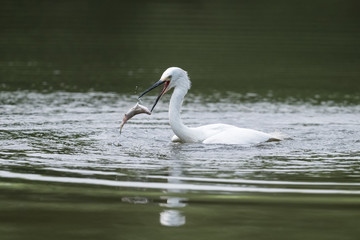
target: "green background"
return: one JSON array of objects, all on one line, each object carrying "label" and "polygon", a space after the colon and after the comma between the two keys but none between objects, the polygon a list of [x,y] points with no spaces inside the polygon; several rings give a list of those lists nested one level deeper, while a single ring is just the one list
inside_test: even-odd
[{"label": "green background", "polygon": [[137,87],[143,90],[156,81],[167,67],[174,66],[181,67],[188,71],[193,81],[193,91],[210,91],[214,90],[242,92],[246,91],[264,92],[273,91],[280,94],[305,96],[309,93],[318,93],[326,96],[332,93],[355,94],[360,90],[360,1],[327,0],[307,1],[145,1],[138,0],[126,1],[1,1],[0,16],[0,78],[2,90],[26,89],[45,90],[67,90],[76,91],[89,90],[112,91],[127,93],[137,93]]}]

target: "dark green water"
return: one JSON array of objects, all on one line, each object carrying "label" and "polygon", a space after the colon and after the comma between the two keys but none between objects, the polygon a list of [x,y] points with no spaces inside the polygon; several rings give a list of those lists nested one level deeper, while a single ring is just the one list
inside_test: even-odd
[{"label": "dark green water", "polygon": [[[358,239],[360,234],[360,104],[360,4],[356,1],[79,1],[10,1],[1,1],[0,22],[0,239],[296,239]],[[185,125],[196,126],[220,122],[282,135],[284,141],[250,146],[236,146],[170,143],[172,132],[167,119],[168,95],[163,98],[151,116],[139,116],[129,121],[120,137],[117,129],[123,114],[136,103],[138,94],[160,78],[162,71],[170,66],[179,66],[189,71],[193,86],[184,102],[183,117]],[[151,107],[155,96],[147,96],[142,102]]]},{"label": "dark green water", "polygon": [[256,1],[256,3],[249,1],[136,1],[123,2],[111,1],[60,1],[55,3],[50,1],[2,1],[0,26],[1,36],[0,46],[1,48],[0,69],[2,89],[47,89],[84,90],[91,89],[107,91],[112,90],[128,93],[135,90],[135,86],[142,88],[157,80],[161,72],[169,66],[179,66],[189,71],[196,83],[193,88],[200,91],[216,88],[223,90],[250,91],[289,91],[291,95],[308,92],[339,91],[343,93],[357,93],[360,89],[359,79],[360,47],[360,17],[358,13],[360,7],[358,1]]}]

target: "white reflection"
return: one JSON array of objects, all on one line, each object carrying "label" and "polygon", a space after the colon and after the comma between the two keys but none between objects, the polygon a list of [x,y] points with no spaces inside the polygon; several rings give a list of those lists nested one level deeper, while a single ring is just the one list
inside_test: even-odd
[{"label": "white reflection", "polygon": [[[173,196],[164,196],[160,198],[167,201],[164,203],[160,203],[159,206],[170,209],[164,209],[160,214],[160,222],[162,226],[176,227],[181,226],[186,224],[186,218],[183,214],[183,212],[173,208],[182,208],[188,206],[185,202],[189,199]],[[170,178],[167,178],[168,184],[179,185],[184,184],[179,178],[183,176],[182,161],[173,161],[169,169],[169,174]],[[177,194],[186,193],[186,190],[173,188],[168,188],[166,191],[172,195],[175,193]],[[179,156],[179,151],[174,151],[174,159],[181,159],[181,156]],[[180,153],[181,155],[181,150]]]},{"label": "white reflection", "polygon": [[166,203],[160,203],[159,205],[163,207],[173,208],[180,207],[185,207],[187,204],[181,201],[185,201],[187,200],[186,198],[174,197],[161,197],[161,199],[165,199],[167,200]]},{"label": "white reflection", "polygon": [[186,220],[185,216],[183,216],[181,212],[177,210],[164,210],[164,211],[160,213],[160,221],[161,225],[166,226],[181,226],[185,224]]}]

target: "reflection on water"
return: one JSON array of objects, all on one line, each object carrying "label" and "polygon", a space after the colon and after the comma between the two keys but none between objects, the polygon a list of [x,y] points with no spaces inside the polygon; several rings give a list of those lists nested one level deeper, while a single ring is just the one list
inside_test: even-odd
[{"label": "reflection on water", "polygon": [[172,227],[176,226],[176,227],[184,225],[186,221],[186,217],[182,215],[182,214],[180,211],[176,210],[164,210],[164,211],[160,213],[160,223],[164,226],[168,226]]},{"label": "reflection on water", "polygon": [[[181,197],[167,196],[161,196],[161,199],[166,200],[166,203],[160,203],[160,206],[166,208],[160,214],[160,223],[165,226],[183,226],[186,222],[186,218],[182,210],[181,212],[178,208],[183,208],[187,206],[187,204],[183,202],[189,200]],[[184,183],[178,177],[182,177],[182,167],[180,162],[176,161],[170,165],[168,172],[170,177],[166,180],[170,184],[175,184],[179,185]],[[171,195],[178,194],[184,194],[188,191],[174,188],[170,188],[165,191]],[[178,152],[176,149],[173,153],[175,155],[173,159],[179,159]]]},{"label": "reflection on water", "polygon": [[161,197],[161,199],[165,199],[166,201],[166,203],[161,203],[160,206],[170,208],[176,208],[183,207],[187,206],[187,204],[183,202],[187,200],[186,198],[176,197]]}]

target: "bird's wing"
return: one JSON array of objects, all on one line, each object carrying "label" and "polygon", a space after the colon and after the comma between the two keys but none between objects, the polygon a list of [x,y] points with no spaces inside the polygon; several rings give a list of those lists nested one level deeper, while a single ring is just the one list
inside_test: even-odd
[{"label": "bird's wing", "polygon": [[225,124],[208,124],[210,125],[206,125],[195,128],[201,131],[205,139],[220,133],[234,128],[237,128],[231,125]]},{"label": "bird's wing", "polygon": [[251,144],[255,144],[268,141],[272,136],[266,133],[250,129],[233,127],[219,133],[211,136],[203,141],[203,143],[216,144],[244,144],[242,145]]}]

